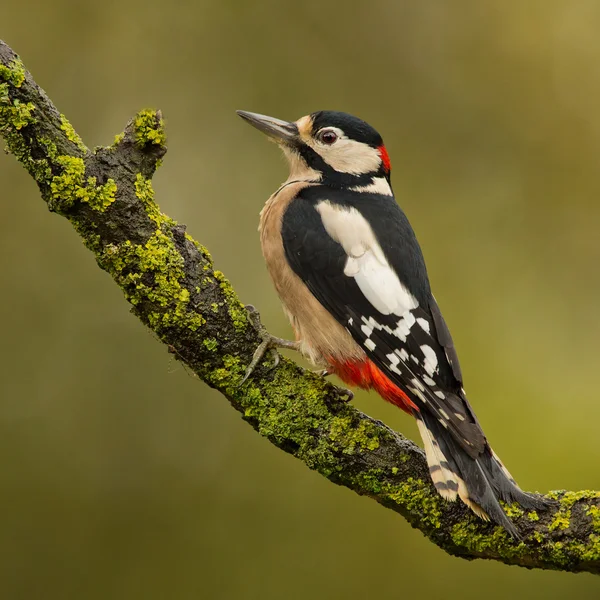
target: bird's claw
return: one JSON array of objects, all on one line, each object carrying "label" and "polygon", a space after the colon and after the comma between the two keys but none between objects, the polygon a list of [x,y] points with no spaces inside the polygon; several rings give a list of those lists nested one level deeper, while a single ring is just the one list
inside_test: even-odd
[{"label": "bird's claw", "polygon": [[354,392],[351,390],[346,388],[338,387],[336,385],[336,391],[337,389],[339,399],[343,402],[347,403],[351,402],[354,398]]},{"label": "bird's claw", "polygon": [[270,369],[276,368],[280,362],[280,355],[276,348],[285,348],[298,350],[299,346],[298,342],[294,342],[273,336],[269,333],[260,320],[260,315],[257,309],[252,305],[246,305],[246,309],[250,320],[262,340],[261,344],[257,347],[250,363],[240,384],[243,385],[252,374],[258,364],[269,350],[273,358],[273,364]]},{"label": "bird's claw", "polygon": [[[339,399],[344,402],[351,402],[354,397],[354,392],[349,389],[337,386],[335,386]],[[324,378],[332,374],[328,369],[313,370],[312,373],[320,377]]]}]

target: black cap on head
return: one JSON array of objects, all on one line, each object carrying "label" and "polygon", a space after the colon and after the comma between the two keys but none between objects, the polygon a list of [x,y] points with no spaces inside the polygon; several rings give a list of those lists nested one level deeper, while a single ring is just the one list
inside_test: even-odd
[{"label": "black cap on head", "polygon": [[341,129],[348,138],[376,147],[381,146],[383,142],[381,136],[374,128],[364,121],[354,116],[347,113],[335,111],[319,111],[311,114],[313,121],[313,133],[325,127],[335,127]]}]

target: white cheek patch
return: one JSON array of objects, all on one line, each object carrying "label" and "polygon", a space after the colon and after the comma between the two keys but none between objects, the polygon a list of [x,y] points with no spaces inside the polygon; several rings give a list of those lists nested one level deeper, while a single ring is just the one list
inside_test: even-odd
[{"label": "white cheek patch", "polygon": [[[345,275],[354,278],[361,291],[376,310],[385,315],[393,314],[404,317],[408,311],[412,310],[418,306],[418,301],[404,286],[387,260],[368,222],[356,208],[336,206],[327,201],[321,201],[315,209],[320,213],[326,232],[337,242],[341,244],[348,256],[344,271]],[[408,328],[414,324],[414,318],[411,314],[412,322]]]},{"label": "white cheek patch", "polygon": [[378,171],[381,165],[381,157],[377,148],[373,148],[367,144],[345,137],[342,131],[336,128],[327,128],[334,130],[338,135],[338,139],[333,145],[327,145],[319,142],[311,137],[303,140],[332,168],[338,172],[358,175]]},{"label": "white cheek patch", "polygon": [[350,190],[358,192],[362,192],[371,193],[389,196],[393,196],[393,193],[389,184],[386,178],[382,177],[374,177],[371,183],[367,185],[361,186],[357,186],[349,188]]}]

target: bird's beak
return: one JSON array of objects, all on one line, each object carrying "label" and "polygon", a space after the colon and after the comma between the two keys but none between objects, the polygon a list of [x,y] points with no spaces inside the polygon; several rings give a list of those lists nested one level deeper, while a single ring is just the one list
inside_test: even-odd
[{"label": "bird's beak", "polygon": [[289,144],[294,142],[298,137],[298,128],[295,123],[285,121],[275,118],[255,113],[238,110],[237,114],[250,124],[276,141]]}]

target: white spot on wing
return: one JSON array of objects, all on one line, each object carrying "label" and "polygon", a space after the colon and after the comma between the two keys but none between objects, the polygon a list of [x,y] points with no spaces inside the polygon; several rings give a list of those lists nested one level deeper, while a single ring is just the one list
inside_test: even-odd
[{"label": "white spot on wing", "polygon": [[422,345],[420,348],[423,353],[425,358],[424,363],[424,367],[428,374],[432,376],[437,371],[438,365],[438,359],[434,349],[427,345]]},{"label": "white spot on wing", "polygon": [[407,310],[403,315],[401,319],[397,323],[397,327],[392,333],[402,341],[405,342],[408,335],[410,335],[411,328],[415,322],[415,318],[411,311]]},{"label": "white spot on wing", "polygon": [[423,318],[419,318],[415,320],[417,321],[417,322],[424,331],[429,334],[430,332],[430,325],[428,321]]},{"label": "white spot on wing", "polygon": [[361,331],[364,333],[367,338],[371,336],[373,331],[372,328],[366,325],[362,325],[361,327]]},{"label": "white spot on wing", "polygon": [[422,391],[425,391],[425,387],[423,385],[417,378],[413,378],[412,380],[411,378],[411,382],[418,390]]},{"label": "white spot on wing", "polygon": [[376,344],[369,338],[364,341],[364,346],[368,349],[372,351],[375,350],[376,346]]},{"label": "white spot on wing", "polygon": [[390,361],[390,365],[387,367],[391,370],[399,375],[401,375],[401,372],[397,367],[400,361],[399,357],[394,353],[390,353],[385,357]]}]

